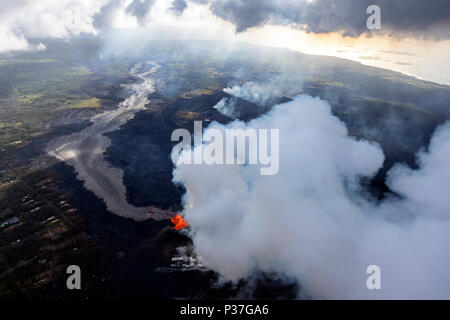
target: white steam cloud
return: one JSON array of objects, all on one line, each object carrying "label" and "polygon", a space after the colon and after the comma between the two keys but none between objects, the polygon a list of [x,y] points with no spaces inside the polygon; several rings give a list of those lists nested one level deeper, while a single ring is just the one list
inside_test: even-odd
[{"label": "white steam cloud", "polygon": [[51,37],[65,39],[82,34],[97,34],[98,30],[94,26],[94,17],[100,10],[102,6],[106,4],[107,0],[92,1],[86,0],[61,0],[57,1],[47,0],[36,1],[30,0],[4,0],[2,3],[2,9],[0,13],[0,52],[12,50],[40,50],[44,49],[43,45],[30,43],[29,39]]},{"label": "white steam cloud", "polygon": [[133,41],[132,45],[127,48],[134,47],[135,43],[139,45],[143,40],[156,39],[217,39],[228,40],[234,38],[234,31],[231,24],[213,15],[205,4],[190,3],[188,7],[184,2],[168,0],[78,0],[42,0],[38,1],[30,0],[2,0],[2,10],[0,10],[0,53],[15,50],[29,50],[42,49],[42,45],[36,46],[36,39],[54,38],[63,39],[71,39],[80,35],[105,36],[108,43],[116,44],[114,37],[124,38],[125,31],[129,31],[129,42]]},{"label": "white steam cloud", "polygon": [[227,98],[222,98],[213,108],[218,110],[222,114],[231,118],[238,118],[240,115],[240,111],[237,107],[237,98],[239,98],[253,103],[261,107],[266,107],[273,100],[276,95],[282,93],[273,83],[262,84],[251,81],[241,85],[243,86],[237,85],[223,89],[223,91],[232,96]]},{"label": "white steam cloud", "polygon": [[266,104],[273,98],[274,94],[273,90],[268,90],[268,86],[260,84],[253,82],[248,82],[241,86],[236,85],[231,87],[232,88],[227,88],[223,89],[224,92],[229,94],[235,97],[243,99],[254,103],[263,105]]},{"label": "white steam cloud", "polygon": [[[420,167],[417,171],[398,165],[388,173],[388,186],[403,197],[388,199],[379,204],[370,199],[358,182],[361,177],[371,177],[381,168],[384,158],[382,150],[377,144],[349,137],[345,124],[332,115],[328,102],[302,94],[290,102],[276,106],[271,112],[246,124],[237,120],[227,126],[215,123],[210,126],[222,129],[226,127],[280,128],[280,171],[275,176],[261,176],[256,166],[218,165],[178,165],[174,171],[174,181],[187,187],[184,199],[185,217],[192,227],[191,235],[197,252],[206,266],[218,272],[224,280],[236,281],[249,276],[256,270],[278,273],[297,280],[300,285],[299,297],[326,298],[360,298],[364,299],[381,298],[450,298],[450,249],[450,199],[447,194],[450,189],[450,123],[440,127],[432,139],[428,152],[421,152],[418,156]],[[366,268],[373,263],[381,267],[381,290],[368,290]]]},{"label": "white steam cloud", "polygon": [[217,110],[222,114],[231,118],[237,118],[239,115],[236,110],[236,105],[237,101],[235,98],[231,97],[232,98],[222,98],[213,108]]}]

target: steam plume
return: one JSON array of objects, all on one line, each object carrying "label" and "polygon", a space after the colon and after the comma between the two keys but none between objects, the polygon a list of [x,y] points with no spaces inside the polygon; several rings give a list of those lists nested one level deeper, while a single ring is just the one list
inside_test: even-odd
[{"label": "steam plume", "polygon": [[217,109],[220,113],[231,118],[238,118],[240,115],[240,110],[236,109],[237,103],[237,98],[239,98],[253,103],[257,106],[261,108],[261,111],[271,103],[276,96],[276,95],[281,93],[279,87],[275,86],[273,81],[270,83],[263,84],[257,83],[251,81],[244,84],[242,86],[236,85],[223,89],[223,91],[232,97],[222,98],[213,108]]},{"label": "steam plume", "polygon": [[[259,176],[257,167],[249,166],[178,165],[174,171],[174,181],[186,187],[184,216],[191,226],[190,233],[197,252],[206,266],[218,272],[224,280],[236,281],[249,276],[256,270],[283,274],[298,281],[301,289],[297,297],[328,298],[450,298],[450,251],[448,245],[450,238],[450,201],[447,195],[450,185],[448,158],[450,154],[450,123],[440,127],[432,139],[428,152],[422,151],[418,156],[420,168],[416,171],[399,164],[389,172],[387,184],[402,197],[390,198],[378,203],[371,200],[359,183],[360,177],[372,177],[382,166],[384,158],[382,150],[377,144],[350,137],[344,124],[332,115],[327,102],[302,94],[291,102],[277,106],[269,113],[246,124],[237,120],[226,127],[280,128],[280,171],[275,176]],[[382,273],[382,290],[368,290],[366,286],[366,267],[373,264],[379,265]],[[224,131],[224,126],[214,123],[210,126]]]}]

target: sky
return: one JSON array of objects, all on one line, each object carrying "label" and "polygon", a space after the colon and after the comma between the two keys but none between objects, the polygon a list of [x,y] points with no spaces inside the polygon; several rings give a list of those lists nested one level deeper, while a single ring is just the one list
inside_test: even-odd
[{"label": "sky", "polygon": [[[445,0],[422,1],[418,0],[401,1],[383,0],[185,0],[40,0],[1,0],[0,23],[0,52],[15,50],[43,50],[46,46],[32,39],[54,38],[67,39],[85,34],[101,36],[115,30],[126,30],[150,37],[161,38],[206,39],[236,41],[268,46],[287,48],[306,53],[335,56],[350,59],[365,64],[394,70],[426,80],[450,85],[450,2]],[[367,7],[372,4],[380,5],[381,13],[381,30],[368,30],[366,26]]]}]

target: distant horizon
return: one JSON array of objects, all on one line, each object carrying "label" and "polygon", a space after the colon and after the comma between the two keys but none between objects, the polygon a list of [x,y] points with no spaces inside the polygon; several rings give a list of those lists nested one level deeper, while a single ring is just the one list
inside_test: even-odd
[{"label": "distant horizon", "polygon": [[[149,39],[143,40],[143,43],[156,42],[182,42],[186,43],[193,42],[212,42],[223,43],[231,45],[247,45],[251,47],[284,50],[305,55],[329,57],[357,63],[362,65],[399,73],[406,76],[422,81],[444,86],[450,86],[450,72],[448,75],[448,80],[444,81],[440,81],[433,77],[427,79],[427,75],[422,76],[418,74],[410,73],[401,68],[389,67],[385,65],[381,65],[377,59],[373,60],[362,57],[352,59],[352,58],[324,52],[314,53],[296,50],[288,46],[284,47],[280,46],[275,46],[268,44],[254,43],[245,41],[208,39],[179,39],[173,38],[171,39]],[[82,34],[68,40],[70,42],[78,40],[94,40],[100,43],[109,38],[105,34],[96,36],[88,34]],[[46,41],[66,42],[67,40],[57,38],[30,38],[30,43],[37,45],[41,43],[45,45]],[[41,50],[28,51],[18,50],[11,50],[7,52],[0,52],[0,57],[26,53],[31,53],[39,51],[46,50],[46,48]],[[398,52],[399,55],[407,55],[406,53]],[[447,72],[443,72],[442,74],[446,76]],[[392,53],[392,51],[386,51],[386,53]]]},{"label": "distant horizon", "polygon": [[[49,0],[34,2],[22,0],[14,2],[7,1],[0,14],[0,52],[41,49],[31,42],[33,38],[47,38],[70,39],[86,33],[95,37],[113,37],[119,33],[130,33],[135,38],[164,38],[220,40],[286,48],[304,53],[340,57],[368,65],[396,71],[422,79],[440,84],[450,85],[450,48],[450,10],[448,2],[435,0],[425,4],[416,0],[403,3],[403,7],[387,0],[374,1],[380,8],[380,29],[367,29],[366,20],[370,15],[365,11],[372,2],[368,0],[299,0],[295,1],[285,0],[278,1],[262,0],[257,6],[253,1],[215,0],[102,0],[86,2],[79,0],[62,0],[55,3]],[[425,7],[430,14],[422,15]]]}]

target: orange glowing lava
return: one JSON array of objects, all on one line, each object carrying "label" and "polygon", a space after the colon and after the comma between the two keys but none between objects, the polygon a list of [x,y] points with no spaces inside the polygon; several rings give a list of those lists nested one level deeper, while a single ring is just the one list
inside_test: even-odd
[{"label": "orange glowing lava", "polygon": [[171,220],[171,221],[174,225],[175,230],[180,230],[185,228],[189,226],[189,225],[181,216],[177,214]]}]

